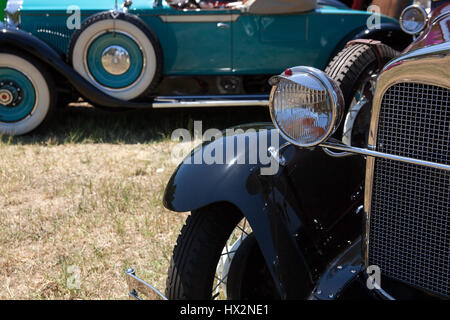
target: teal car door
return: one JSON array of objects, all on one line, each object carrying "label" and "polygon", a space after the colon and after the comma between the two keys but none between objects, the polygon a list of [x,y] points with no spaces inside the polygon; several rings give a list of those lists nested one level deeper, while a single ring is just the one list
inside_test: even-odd
[{"label": "teal car door", "polygon": [[[249,74],[254,73],[275,74],[283,71],[288,67],[299,65],[307,65],[321,69],[325,68],[336,49],[351,36],[366,28],[367,23],[370,13],[360,11],[340,9],[329,7],[320,7],[309,12],[292,14],[266,15],[242,14],[233,24],[233,71],[237,74]],[[396,22],[395,20],[382,15],[381,22]]]},{"label": "teal car door", "polygon": [[295,53],[300,46],[304,47],[308,46],[308,16],[303,14],[287,15],[257,15],[243,14],[236,21],[233,26],[233,68],[236,73],[248,74],[256,71],[259,73],[276,73],[280,71],[280,68],[305,63],[299,59],[299,54]]},{"label": "teal car door", "polygon": [[225,10],[203,11],[182,11],[172,10],[173,14],[166,14],[161,17],[166,25],[166,39],[167,49],[165,53],[165,74],[219,74],[230,73],[232,69],[232,28],[231,24],[233,17],[230,11]]}]

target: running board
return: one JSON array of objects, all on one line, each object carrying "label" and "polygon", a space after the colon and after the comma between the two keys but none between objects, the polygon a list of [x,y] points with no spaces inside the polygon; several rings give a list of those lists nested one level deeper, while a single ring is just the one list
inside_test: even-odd
[{"label": "running board", "polygon": [[153,108],[157,109],[168,108],[199,108],[208,107],[206,108],[215,107],[243,107],[258,106],[267,107],[269,104],[269,95],[218,95],[216,96],[160,96],[154,98]]}]

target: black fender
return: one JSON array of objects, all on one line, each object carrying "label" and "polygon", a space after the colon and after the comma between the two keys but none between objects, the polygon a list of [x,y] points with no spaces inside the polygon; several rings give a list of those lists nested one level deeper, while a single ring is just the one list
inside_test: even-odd
[{"label": "black fender", "polygon": [[[165,207],[173,211],[180,212],[192,211],[216,203],[230,203],[242,212],[251,225],[268,267],[283,299],[297,299],[307,298],[314,286],[315,282],[331,260],[362,233],[362,217],[355,214],[356,209],[362,202],[361,192],[365,163],[361,157],[352,157],[344,159],[332,158],[328,156],[319,148],[313,149],[301,149],[291,145],[285,148],[284,154],[288,164],[280,167],[275,175],[264,175],[263,172],[278,163],[272,159],[270,163],[238,164],[239,159],[250,159],[249,151],[267,152],[267,147],[273,145],[276,138],[280,147],[285,142],[270,125],[262,125],[256,128],[262,131],[243,133],[224,137],[196,148],[176,170],[169,181],[165,191],[163,202]],[[200,164],[197,160],[213,149],[226,151],[226,145],[238,143],[239,138],[247,141],[246,148],[237,150],[230,163],[218,164]]]},{"label": "black fender", "polygon": [[119,108],[151,108],[151,104],[147,103],[139,103],[120,100],[106,94],[94,86],[80,75],[70,66],[63,59],[53,48],[43,41],[31,34],[18,29],[8,28],[0,29],[0,47],[18,51],[25,53],[36,58],[45,64],[52,71],[60,75],[68,81],[78,92],[82,96],[94,104],[106,107]]},{"label": "black fender", "polygon": [[351,40],[362,39],[368,39],[377,40],[389,46],[398,51],[403,51],[413,40],[413,36],[407,34],[400,28],[399,24],[387,22],[388,23],[381,23],[379,29],[373,28],[369,29],[369,28],[363,30],[356,34]]}]

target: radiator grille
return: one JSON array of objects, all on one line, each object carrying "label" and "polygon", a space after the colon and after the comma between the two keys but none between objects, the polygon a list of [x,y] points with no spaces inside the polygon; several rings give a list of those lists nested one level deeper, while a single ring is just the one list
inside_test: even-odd
[{"label": "radiator grille", "polygon": [[[448,211],[450,202],[450,174],[446,171],[383,159],[375,159],[371,205],[368,261],[369,265],[378,265],[384,275],[437,294],[449,297],[450,228]],[[380,112],[377,141],[377,151],[445,164],[449,164],[450,122],[449,89],[423,84],[401,83],[393,86],[386,93],[383,99]]]}]

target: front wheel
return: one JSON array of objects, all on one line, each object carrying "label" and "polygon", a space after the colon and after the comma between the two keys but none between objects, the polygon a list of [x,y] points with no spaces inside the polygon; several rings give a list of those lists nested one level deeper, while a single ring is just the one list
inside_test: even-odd
[{"label": "front wheel", "polygon": [[188,218],[178,238],[169,269],[166,287],[166,296],[172,300],[200,300],[223,299],[239,300],[256,299],[277,299],[277,294],[274,284],[252,231],[246,219],[234,207],[226,205],[216,205],[207,207],[193,212]]},{"label": "front wheel", "polygon": [[35,129],[47,120],[52,111],[55,100],[55,96],[50,89],[55,87],[51,76],[42,64],[32,58],[13,51],[2,50],[0,53],[0,134],[15,135],[22,135],[30,132]]}]

